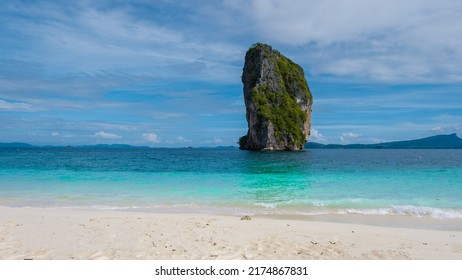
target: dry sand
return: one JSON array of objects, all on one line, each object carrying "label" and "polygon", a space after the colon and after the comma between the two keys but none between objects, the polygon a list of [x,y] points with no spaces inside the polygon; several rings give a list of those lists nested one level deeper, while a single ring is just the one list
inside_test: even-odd
[{"label": "dry sand", "polygon": [[[351,223],[314,221],[261,217],[254,217],[250,220],[241,220],[241,217],[198,214],[169,214],[105,211],[0,207],[0,259],[189,259],[462,259],[462,230],[442,230],[384,226],[379,226]],[[415,225],[424,225],[426,221],[420,220]]]}]

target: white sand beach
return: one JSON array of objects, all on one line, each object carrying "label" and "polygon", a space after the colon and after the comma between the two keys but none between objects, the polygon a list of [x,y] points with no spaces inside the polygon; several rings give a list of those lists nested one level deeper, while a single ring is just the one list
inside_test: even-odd
[{"label": "white sand beach", "polygon": [[[243,220],[237,216],[226,216],[202,214],[165,214],[132,212],[0,207],[0,259],[85,259],[232,259],[462,259],[462,230],[421,229],[397,226],[379,226],[354,223],[331,222],[300,220],[285,218],[253,217],[249,220]],[[391,217],[395,219],[404,219],[403,224],[418,218],[404,217]],[[426,221],[420,220],[416,224],[424,225]]]}]

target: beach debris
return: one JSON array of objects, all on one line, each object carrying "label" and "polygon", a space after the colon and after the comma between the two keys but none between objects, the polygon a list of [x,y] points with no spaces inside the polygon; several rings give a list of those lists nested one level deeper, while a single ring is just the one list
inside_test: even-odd
[{"label": "beach debris", "polygon": [[337,243],[334,241],[329,241],[329,243],[333,245]]},{"label": "beach debris", "polygon": [[251,220],[251,217],[247,215],[246,215],[242,217],[241,216],[241,220]]},{"label": "beach debris", "polygon": [[312,244],[315,245],[318,243],[315,241],[311,241]]},{"label": "beach debris", "polygon": [[399,250],[399,254],[404,257],[409,259],[410,257],[406,252],[400,251]]}]

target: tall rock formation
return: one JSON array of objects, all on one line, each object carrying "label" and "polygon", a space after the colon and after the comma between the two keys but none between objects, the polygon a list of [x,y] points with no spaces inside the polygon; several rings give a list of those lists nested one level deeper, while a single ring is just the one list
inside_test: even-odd
[{"label": "tall rock formation", "polygon": [[310,134],[312,103],[312,96],[305,78],[303,69],[267,44],[258,43],[251,46],[246,55],[242,78],[248,128],[247,134],[239,139],[240,149],[249,150],[297,150],[302,149]]}]

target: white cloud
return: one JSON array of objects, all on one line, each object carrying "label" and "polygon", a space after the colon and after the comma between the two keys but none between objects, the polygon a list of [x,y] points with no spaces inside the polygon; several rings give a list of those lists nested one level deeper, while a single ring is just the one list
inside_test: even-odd
[{"label": "white cloud", "polygon": [[221,138],[214,136],[213,139],[209,140],[206,141],[207,145],[208,144],[218,145],[224,142],[223,141]]},{"label": "white cloud", "polygon": [[367,137],[363,143],[369,143],[371,144],[380,143],[389,142],[387,141],[382,138],[373,137],[369,137],[368,139]]},{"label": "white cloud", "polygon": [[324,136],[320,133],[319,132],[317,129],[312,128],[310,132],[310,137],[314,140],[318,142],[325,142],[326,140]]},{"label": "white cloud", "polygon": [[[74,138],[78,138],[79,136],[80,135],[72,134],[63,134],[56,132],[52,132],[51,135],[54,138],[68,138],[66,139]],[[95,134],[90,137],[103,138],[105,137],[101,137],[95,136],[96,134]],[[110,137],[109,139],[111,139]]]},{"label": "white cloud", "polygon": [[[182,4],[173,2],[163,4],[156,3],[146,4],[144,9],[122,7],[117,5],[107,8],[101,8],[101,5],[90,2],[81,2],[65,6],[53,3],[37,3],[26,6],[12,4],[8,8],[19,14],[23,15],[22,19],[15,19],[7,25],[11,31],[26,35],[31,40],[29,50],[34,52],[36,56],[47,58],[43,62],[48,69],[66,69],[65,73],[84,73],[91,74],[100,69],[114,73],[129,72],[119,84],[123,84],[127,77],[147,77],[151,80],[159,77],[190,76],[203,80],[223,80],[230,81],[230,76],[240,73],[240,68],[228,63],[240,61],[243,49],[225,36],[221,36],[222,40],[210,40],[210,27],[185,29],[182,24],[188,23],[198,12],[198,8],[193,5],[189,5],[188,16],[180,20],[170,20],[163,22],[156,16],[162,17],[163,9],[173,9]],[[201,21],[208,20],[202,17]]]},{"label": "white cloud", "polygon": [[286,46],[297,46],[299,50],[293,48],[294,56],[308,64],[311,72],[317,75],[353,76],[385,82],[462,82],[462,38],[459,34],[462,23],[462,2],[457,0],[426,1],[414,0],[403,1],[399,0],[342,0],[289,0],[285,1],[273,0],[237,0],[227,2],[228,7],[235,10],[246,20],[246,24],[253,27],[252,31],[258,39]]},{"label": "white cloud", "polygon": [[118,139],[122,138],[122,136],[115,134],[109,133],[103,132],[105,131],[101,131],[96,133],[91,137],[106,139]]},{"label": "white cloud", "polygon": [[184,118],[186,115],[184,113],[166,112],[161,112],[157,111],[157,112],[150,113],[150,115],[157,119],[167,119],[180,118]]},{"label": "white cloud", "polygon": [[120,43],[127,40],[131,41],[135,41],[143,43],[149,43],[176,44],[182,42],[182,35],[172,30],[162,27],[149,25],[140,20],[137,20],[130,17],[126,10],[117,10],[115,9],[107,11],[98,10],[88,7],[79,14],[78,18],[81,28],[99,37],[114,41]]},{"label": "white cloud", "polygon": [[438,127],[434,127],[429,130],[429,131],[431,134],[436,133],[442,133],[446,131],[446,128],[445,128],[441,126],[436,126]]},{"label": "white cloud", "polygon": [[[130,66],[137,65],[146,66],[156,61],[165,63],[166,60],[181,61],[186,57],[181,55],[175,56],[173,52],[164,46],[181,45],[182,34],[172,29],[164,28],[145,22],[140,18],[136,18],[126,10],[120,9],[99,10],[90,5],[85,7],[76,7],[76,12],[70,15],[69,19],[60,19],[55,14],[55,18],[50,15],[49,22],[42,22],[33,28],[41,32],[44,42],[52,49],[65,51],[66,56],[71,55],[80,60],[73,67],[77,67],[84,71],[89,70],[113,67],[123,62]],[[53,58],[52,62],[61,65],[65,61],[59,55]],[[32,25],[25,28],[33,29]],[[59,21],[60,25],[53,22]]]},{"label": "white cloud", "polygon": [[430,131],[427,131],[431,134],[443,134],[454,133],[458,133],[462,132],[462,125],[453,125],[451,126],[436,126],[428,130]]},{"label": "white cloud", "polygon": [[157,134],[153,133],[146,133],[142,135],[145,140],[153,143],[157,143],[161,142],[161,141]]},{"label": "white cloud", "polygon": [[[435,29],[440,30],[441,24],[450,30],[442,30],[445,34],[457,30],[456,26],[450,26],[451,23],[461,23],[459,16],[454,10],[459,10],[462,6],[460,2],[456,0],[427,1],[413,0],[406,1],[394,0],[385,1],[379,0],[313,0],[309,1],[303,0],[288,0],[284,1],[274,0],[241,0],[229,5],[251,19],[256,25],[257,30],[263,33],[267,38],[281,43],[299,45],[314,42],[318,44],[327,45],[344,42],[361,41],[367,38],[373,38],[379,33],[393,33],[397,35],[408,34],[429,35],[424,33],[422,29]],[[380,44],[381,40],[372,42],[380,47],[387,47]],[[440,43],[440,34],[434,33]]]},{"label": "white cloud", "polygon": [[[140,9],[114,5],[110,8],[103,9],[90,1],[63,7],[58,4],[41,2],[26,6],[13,3],[6,8],[24,16],[9,23],[7,27],[12,32],[26,35],[32,42],[20,42],[30,46],[30,51],[43,58],[44,69],[53,69],[58,72],[63,69],[72,73],[94,73],[96,68],[114,73],[122,70],[132,77],[165,77],[191,75],[197,79],[205,79],[233,81],[240,73],[243,53],[248,40],[259,40],[289,48],[286,53],[317,75],[353,76],[388,82],[419,81],[462,82],[462,38],[460,34],[462,2],[457,0],[424,1],[418,0],[403,1],[399,0],[310,0],[225,0],[192,4],[165,1],[161,4],[146,4],[145,10],[157,9],[160,19],[140,13]],[[162,21],[162,9],[175,7],[180,5],[179,12],[185,12],[189,15],[181,19]],[[70,68],[69,61],[75,61]]]},{"label": "white cloud", "polygon": [[192,140],[187,139],[183,138],[185,137],[179,136],[175,138],[176,141],[180,143],[185,143],[192,142]]},{"label": "white cloud", "polygon": [[340,141],[343,143],[350,143],[351,141],[356,139],[362,135],[360,134],[359,134],[351,132],[345,132],[347,133],[342,133],[342,135],[340,137]]},{"label": "white cloud", "polygon": [[0,110],[13,111],[33,111],[32,107],[30,104],[19,102],[9,102],[2,100],[0,100]]}]

